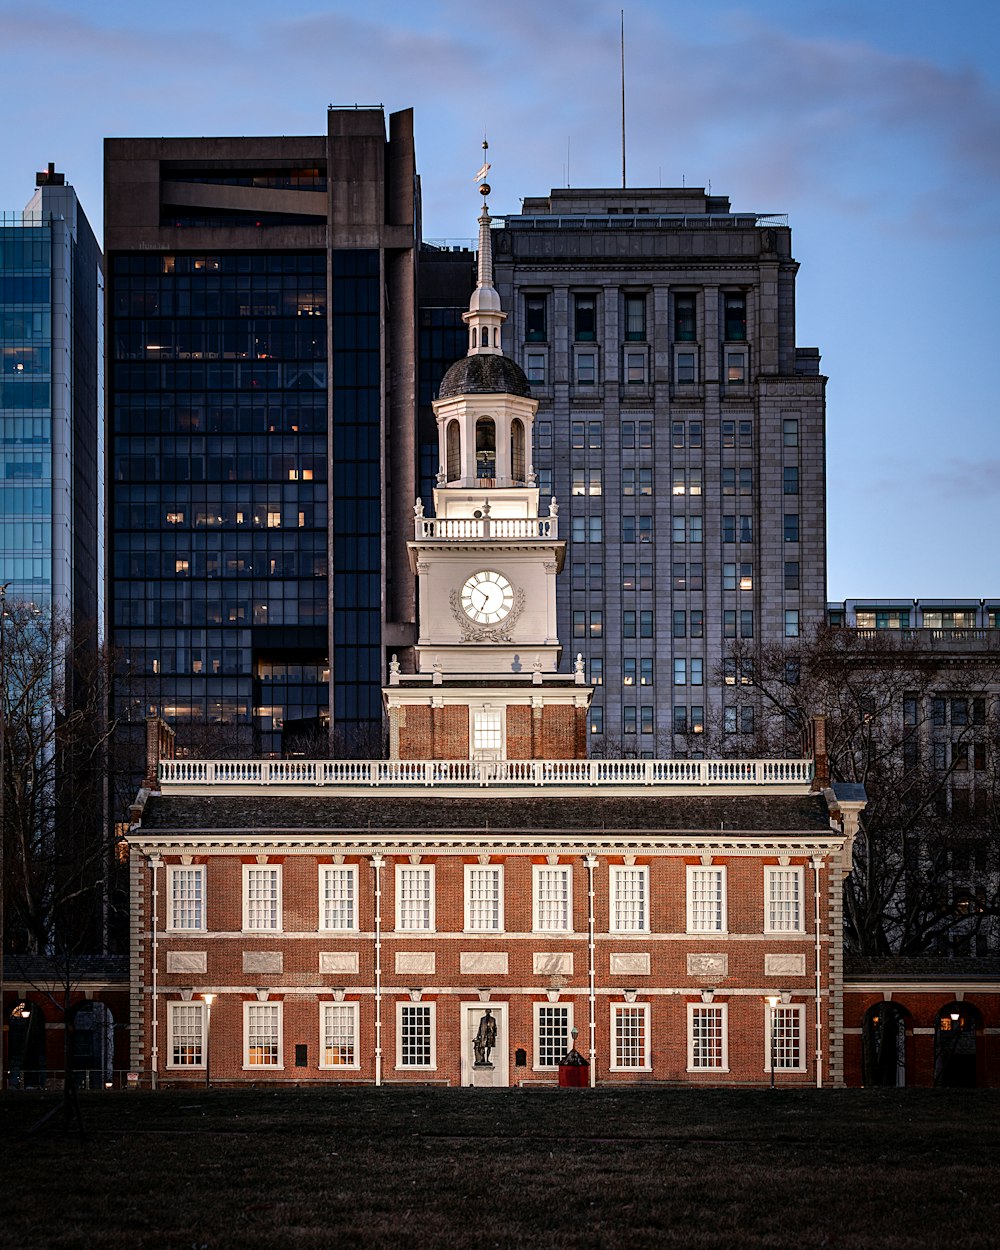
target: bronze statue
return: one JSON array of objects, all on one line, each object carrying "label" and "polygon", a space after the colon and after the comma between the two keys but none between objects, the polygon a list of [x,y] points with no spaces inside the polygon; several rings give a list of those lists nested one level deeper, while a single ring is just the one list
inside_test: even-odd
[{"label": "bronze statue", "polygon": [[485,1013],[481,1018],[476,1036],[473,1040],[473,1045],[475,1056],[475,1066],[492,1066],[490,1055],[496,1045],[497,1033],[497,1025],[490,1008],[486,1008]]}]

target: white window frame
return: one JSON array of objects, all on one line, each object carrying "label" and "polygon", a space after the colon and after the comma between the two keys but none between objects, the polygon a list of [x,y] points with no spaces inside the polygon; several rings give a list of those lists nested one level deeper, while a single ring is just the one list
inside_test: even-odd
[{"label": "white window frame", "polygon": [[[247,1071],[276,1071],[284,1068],[283,1029],[283,1005],[282,1001],[272,1002],[246,1001],[243,1005],[243,1068]],[[250,1064],[250,1039],[249,1026],[252,1009],[267,1008],[273,1011],[277,1020],[277,1063]]]},{"label": "white window frame", "polygon": [[[651,1071],[650,1020],[650,1003],[630,1003],[612,1002],[610,1005],[609,1070],[622,1072]],[[618,1051],[618,1022],[625,1014],[640,1014],[643,1021],[643,1053],[642,1062],[637,1065],[626,1065],[617,1063]]]},{"label": "white window frame", "polygon": [[[693,934],[697,933],[717,935],[724,935],[728,933],[728,894],[727,869],[725,865],[688,865],[686,869],[686,932]],[[719,910],[720,927],[695,927],[693,884],[696,874],[709,872],[720,874],[721,905]]]},{"label": "white window frame", "polygon": [[[358,1002],[341,1002],[324,1000],[319,1003],[319,1069],[331,1071],[351,1071],[360,1069],[359,1006]],[[351,1018],[351,1032],[354,1061],[348,1064],[327,1062],[325,1057],[326,1053],[326,1017],[330,1008],[347,1010]]]},{"label": "white window frame", "polygon": [[540,1064],[539,1059],[541,1050],[540,1039],[540,1026],[543,1011],[555,1008],[566,1012],[566,1052],[570,1049],[573,1043],[572,1032],[574,1025],[574,1004],[570,1001],[561,1001],[554,1003],[536,1001],[533,1005],[533,1044],[532,1065],[533,1071],[548,1072],[558,1072],[558,1061],[553,1064]]},{"label": "white window frame", "polygon": [[774,1015],[783,1013],[798,1015],[798,1037],[799,1041],[798,1056],[799,1064],[784,1066],[779,1063],[775,1068],[775,1075],[785,1072],[803,1072],[807,1071],[805,1003],[780,1004],[772,1009],[769,1003],[765,1003],[764,1022],[764,1073],[771,1073],[771,1050],[773,1019]]},{"label": "white window frame", "polygon": [[[318,930],[324,932],[357,932],[359,928],[358,913],[359,900],[358,893],[358,866],[354,864],[335,864],[323,863],[318,865]],[[331,871],[347,873],[353,881],[351,906],[353,923],[346,926],[331,927],[326,924],[326,874]]]},{"label": "white window frame", "polygon": [[[687,1007],[687,1072],[692,1073],[729,1073],[728,1028],[728,1003],[716,1003],[688,1002]],[[694,1059],[694,1034],[693,1023],[696,1014],[706,1014],[710,1012],[717,1014],[720,1020],[721,1036],[721,1065],[707,1066],[703,1065],[695,1066]]]},{"label": "white window frame", "polygon": [[[471,706],[469,710],[469,750],[471,759],[505,759],[507,739],[506,705],[483,705]],[[499,744],[495,747],[476,747],[476,718],[485,713],[497,717],[499,722]]]},{"label": "white window frame", "polygon": [[[431,934],[436,931],[436,873],[435,866],[431,864],[397,864],[395,874],[395,932]],[[428,922],[427,926],[413,927],[402,925],[402,886],[403,874],[409,871],[417,871],[427,874],[429,897]]]},{"label": "white window frame", "polygon": [[[168,1001],[167,1006],[167,1068],[178,1071],[204,1071],[206,1066],[206,1033],[205,1020],[206,1004],[202,1001]],[[193,1010],[198,1013],[200,1024],[199,1040],[201,1059],[194,1063],[178,1063],[174,1059],[175,1016],[179,1009]]]},{"label": "white window frame", "polygon": [[[574,932],[573,925],[573,866],[569,864],[533,864],[532,869],[532,928],[534,933],[543,934],[566,934]],[[540,889],[542,874],[546,872],[563,872],[566,879],[566,925],[562,927],[541,926]]]},{"label": "white window frame", "polygon": [[[397,1071],[431,1071],[437,1069],[436,1040],[436,1004],[401,1000],[396,1003],[396,1045],[395,1066]],[[404,1064],[402,1038],[404,1013],[411,1009],[427,1010],[430,1027],[430,1062],[426,1064]]]},{"label": "white window frame", "polygon": [[[499,864],[480,864],[466,864],[464,868],[464,928],[466,932],[485,933],[504,933],[504,873],[503,866]],[[496,876],[498,897],[497,925],[486,928],[474,927],[472,923],[471,905],[472,899],[472,880],[474,875],[479,872],[492,873]]]},{"label": "white window frame", "polygon": [[[649,921],[649,870],[647,865],[612,865],[609,874],[609,932],[614,933],[646,933],[650,932]],[[622,925],[619,913],[619,886],[621,881],[626,878],[626,874],[638,874],[642,882],[642,908],[641,923],[637,926]]]},{"label": "white window frame", "polygon": [[[205,931],[207,927],[206,918],[207,899],[206,894],[207,874],[205,865],[167,864],[167,931],[179,933],[193,933]],[[175,907],[174,886],[175,878],[182,873],[194,874],[200,881],[200,892],[199,923],[195,925],[179,925],[175,923],[176,916]]]},{"label": "white window frame", "polygon": [[[803,866],[764,866],[764,933],[771,935],[802,935],[805,931],[805,874]],[[779,874],[788,874],[797,881],[797,890],[795,923],[794,927],[774,927],[774,884]]]},{"label": "white window frame", "polygon": [[[283,928],[283,897],[282,864],[244,864],[242,875],[243,884],[242,899],[242,927],[244,932],[280,932]],[[249,924],[249,889],[251,873],[258,871],[275,873],[276,905],[276,923],[263,928],[251,928]]]}]

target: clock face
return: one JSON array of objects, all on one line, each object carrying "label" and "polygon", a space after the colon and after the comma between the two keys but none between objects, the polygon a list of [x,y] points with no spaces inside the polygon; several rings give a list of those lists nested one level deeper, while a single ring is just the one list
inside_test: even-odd
[{"label": "clock face", "polygon": [[511,611],[514,599],[514,591],[509,581],[497,571],[488,570],[475,573],[466,580],[461,591],[461,602],[464,613],[474,622],[483,625],[492,625],[503,621]]}]

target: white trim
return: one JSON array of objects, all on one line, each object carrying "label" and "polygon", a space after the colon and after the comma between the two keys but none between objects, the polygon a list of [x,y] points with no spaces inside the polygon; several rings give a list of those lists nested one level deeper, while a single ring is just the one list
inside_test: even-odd
[{"label": "white trim", "polygon": [[[167,1004],[167,1029],[166,1068],[176,1071],[204,1071],[206,1066],[206,1004],[202,1001],[186,1001],[169,1000]],[[202,1059],[196,1063],[176,1063],[173,1058],[174,1048],[174,1014],[180,1008],[198,1010],[200,1018],[200,1030],[199,1039]]]},{"label": "white trim", "polygon": [[[464,933],[495,934],[504,932],[505,918],[504,914],[505,892],[505,881],[504,866],[500,864],[468,864],[464,865]],[[470,920],[471,884],[472,875],[477,872],[491,872],[496,874],[498,882],[498,923],[496,927],[486,928],[473,928]]]},{"label": "white trim", "polygon": [[[243,1069],[249,1071],[276,1071],[284,1068],[283,1033],[283,1004],[280,1000],[264,1002],[248,1001],[243,1002]],[[251,1064],[249,1052],[249,1023],[251,1010],[265,1008],[274,1012],[277,1020],[277,1063]]]},{"label": "white trim", "polygon": [[[687,1073],[726,1073],[730,1072],[728,1046],[728,1003],[687,1002]],[[722,1050],[722,1066],[694,1066],[694,1039],[693,1022],[696,1013],[704,1015],[715,1013],[720,1018]]]},{"label": "white trim", "polygon": [[[358,864],[339,864],[319,863],[318,868],[318,930],[323,933],[357,933],[359,929],[359,919]],[[325,874],[330,871],[347,872],[353,879],[353,887],[351,905],[353,916],[353,924],[345,927],[334,928],[325,926]]]},{"label": "white trim", "polygon": [[[436,873],[434,864],[407,864],[396,863],[395,868],[395,903],[394,932],[409,934],[413,933],[434,934],[436,925]],[[428,925],[419,927],[404,927],[401,922],[401,905],[402,899],[401,882],[403,873],[409,871],[427,873],[429,899],[428,900]]]},{"label": "white trim", "polygon": [[[425,1003],[421,1002],[415,1003],[399,999],[396,1004],[396,1039],[395,1070],[400,1071],[431,1071],[437,1069],[436,1042],[436,1003],[432,1002]],[[405,1064],[401,1062],[403,1053],[402,1042],[402,1024],[404,1011],[427,1011],[430,1028],[430,1064]]]},{"label": "white trim", "polygon": [[[771,936],[795,936],[805,933],[805,866],[797,865],[786,866],[764,865],[764,934]],[[777,873],[795,874],[798,880],[797,899],[797,925],[793,929],[771,928],[772,900],[772,886]]]},{"label": "white trim", "polygon": [[[319,1069],[329,1071],[348,1071],[360,1069],[359,1005],[358,1001],[342,1002],[323,1000],[319,1004]],[[326,1051],[326,1013],[330,1008],[345,1009],[351,1014],[352,1043],[354,1062],[349,1064],[329,1063],[324,1058]]]},{"label": "white trim", "polygon": [[764,1020],[764,1072],[770,1074],[771,1068],[772,1019],[775,1011],[779,1013],[798,1013],[799,1061],[796,1066],[784,1066],[780,1064],[774,1068],[776,1076],[783,1072],[805,1072],[807,1068],[807,1057],[805,1007],[804,1003],[781,1004],[773,1010],[769,1004],[765,1003]]},{"label": "white trim", "polygon": [[[688,934],[711,934],[717,936],[728,934],[728,885],[726,865],[710,864],[712,865],[686,865],[686,930]],[[720,920],[720,927],[694,927],[693,887],[694,874],[713,872],[719,874],[719,885],[721,896],[719,912]]]},{"label": "white trim", "polygon": [[562,1000],[556,1003],[534,1001],[533,1006],[533,1037],[532,1070],[543,1072],[558,1072],[558,1063],[543,1065],[539,1063],[540,1045],[540,1023],[542,1011],[562,1010],[566,1012],[566,1050],[570,1050],[572,1043],[571,1031],[574,1026],[574,1003],[570,1000]]},{"label": "white trim", "polygon": [[[166,932],[181,934],[200,933],[207,931],[207,873],[205,864],[167,864],[166,890],[167,916]],[[174,875],[181,872],[198,874],[201,881],[200,908],[200,923],[195,926],[179,926],[174,924]]]},{"label": "white trim", "polygon": [[[553,865],[547,864],[532,864],[532,934],[566,934],[573,933],[573,868],[571,864],[558,863]],[[564,872],[566,883],[566,927],[540,927],[540,899],[539,895],[542,872],[557,872]]]},{"label": "white trim", "polygon": [[[609,933],[644,934],[650,931],[649,869],[647,865],[611,865],[609,872]],[[637,928],[620,927],[617,922],[617,905],[618,883],[621,875],[627,873],[640,873],[642,880],[642,924]]]},{"label": "white trim", "polygon": [[[283,931],[283,915],[282,864],[242,864],[242,932],[274,933]],[[259,871],[274,873],[276,897],[276,925],[261,928],[251,928],[248,923],[249,913],[249,891],[250,873]]]},{"label": "white trim", "polygon": [[[616,1072],[638,1072],[651,1070],[650,1006],[648,1002],[639,1003],[613,1002],[609,1003],[610,1013],[609,1054],[609,1070]],[[616,1022],[625,1012],[641,1013],[643,1017],[643,1062],[638,1065],[620,1065],[615,1062],[617,1051],[617,1035]]]}]

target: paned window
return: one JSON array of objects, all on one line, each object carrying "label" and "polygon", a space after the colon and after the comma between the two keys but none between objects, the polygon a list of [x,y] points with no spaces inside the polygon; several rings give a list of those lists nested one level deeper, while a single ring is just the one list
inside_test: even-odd
[{"label": "paned window", "polygon": [[434,881],[434,866],[396,865],[396,889],[397,901],[396,929],[403,931],[433,931],[435,918]]},{"label": "paned window", "polygon": [[679,385],[690,385],[696,382],[696,357],[694,352],[678,351],[675,355],[675,382]]},{"label": "paned window", "polygon": [[625,705],[623,708],[623,732],[627,735],[635,735],[637,731],[637,708],[633,705]]},{"label": "paned window", "polygon": [[799,933],[803,931],[803,914],[802,910],[804,870],[800,867],[765,867],[766,931],[770,933]]},{"label": "paned window", "polygon": [[688,1071],[728,1071],[727,1005],[723,1004],[706,1004],[688,1003],[689,1024],[688,1037]]},{"label": "paned window", "polygon": [[466,906],[465,927],[468,932],[500,932],[503,928],[503,882],[502,867],[498,865],[465,865],[465,898]]},{"label": "paned window", "polygon": [[472,732],[473,750],[479,752],[500,752],[503,746],[503,718],[501,709],[495,708],[474,709]]},{"label": "paned window", "polygon": [[591,657],[589,663],[590,685],[599,686],[603,684],[603,657]]},{"label": "paned window", "polygon": [[357,894],[357,866],[320,865],[320,928],[326,930],[355,930],[358,926],[356,906]]},{"label": "paned window", "polygon": [[435,1011],[434,1004],[412,1003],[400,1003],[397,1007],[397,1068],[430,1068],[436,1067]]},{"label": "paned window", "polygon": [[282,1067],[281,1027],[282,1013],[282,1003],[254,1003],[244,1003],[244,1063],[247,1068],[264,1067]]},{"label": "paned window", "polygon": [[358,1068],[358,1003],[337,1003],[321,1002],[320,1007],[321,1051],[320,1068]]},{"label": "paned window", "polygon": [[205,926],[205,874],[206,870],[204,866],[169,866],[170,916],[170,928],[176,930],[203,930]]},{"label": "paned window", "polygon": [[625,341],[644,341],[646,337],[646,298],[642,295],[626,295],[625,300]]},{"label": "paned window", "polygon": [[625,1004],[613,1003],[611,1007],[611,1069],[628,1071],[645,1070],[650,1067],[649,1048],[649,1004]]},{"label": "paned window", "polygon": [[784,561],[784,589],[787,591],[798,591],[800,588],[800,563],[797,561]]},{"label": "paned window", "polygon": [[693,638],[699,638],[703,637],[704,623],[704,611],[699,609],[690,611],[690,636]]},{"label": "paned window", "polygon": [[646,383],[646,353],[641,352],[625,352],[625,377],[626,383],[631,385],[642,384]]},{"label": "paned window", "polygon": [[652,705],[640,705],[640,732],[644,734],[650,734],[654,732],[654,710]]},{"label": "paned window", "polygon": [[576,355],[576,381],[578,385],[594,385],[596,381],[596,354],[592,352],[581,352]]},{"label": "paned window", "polygon": [[749,543],[753,541],[753,536],[752,515],[744,514],[739,517],[740,525],[739,541],[742,543]]},{"label": "paned window", "polygon": [[648,869],[643,866],[611,866],[611,932],[648,932]]},{"label": "paned window", "polygon": [[674,337],[676,341],[694,341],[696,337],[696,298],[694,294],[679,293],[674,296]]},{"label": "paned window", "polygon": [[534,865],[534,909],[533,928],[539,932],[570,932],[572,928],[572,871],[570,866]]},{"label": "paned window", "polygon": [[799,514],[784,514],[783,526],[784,542],[799,542]]},{"label": "paned window", "polygon": [[805,1067],[804,1040],[804,1004],[781,1004],[772,1009],[768,1006],[765,1014],[768,1026],[765,1041],[765,1071],[771,1071],[773,1054],[775,1071],[802,1071]]},{"label": "paned window", "polygon": [[598,705],[592,705],[589,718],[590,726],[590,733],[594,735],[604,734],[604,710],[602,706]]},{"label": "paned window", "polygon": [[177,1067],[204,1067],[203,1037],[204,1033],[204,1005],[200,1003],[180,1003],[170,1002],[168,1006],[169,1039],[168,1046],[168,1066]]},{"label": "paned window", "polygon": [[799,442],[799,423],[797,418],[785,418],[783,421],[783,445],[786,447],[797,447]]},{"label": "paned window", "polygon": [[684,686],[687,682],[687,662],[685,658],[681,657],[676,657],[673,662],[674,670],[673,682],[674,686]]},{"label": "paned window", "polygon": [[721,933],[726,931],[727,920],[726,911],[726,867],[688,866],[687,871],[687,932]]},{"label": "paned window", "polygon": [[703,658],[695,657],[690,659],[690,681],[692,686],[703,686],[704,664]]},{"label": "paned window", "polygon": [[799,495],[799,471],[797,466],[784,466],[783,471],[783,491],[784,495]]},{"label": "paned window", "polygon": [[544,384],[546,379],[546,356],[542,353],[534,353],[528,352],[526,356],[526,365],[525,370],[528,382],[538,384]]},{"label": "paned window", "polygon": [[795,609],[787,609],[784,613],[784,637],[798,637],[800,630],[799,610]]},{"label": "paned window", "polygon": [[636,659],[633,657],[623,657],[623,685],[628,686],[632,686],[636,684]]},{"label": "paned window", "polygon": [[643,657],[640,661],[640,684],[644,686],[652,686],[654,683],[654,661],[652,657]]},{"label": "paned window", "polygon": [[744,341],[746,337],[746,295],[742,292],[727,292],[724,296],[724,336],[727,341]]},{"label": "paned window", "polygon": [[244,905],[243,928],[247,930],[279,930],[281,926],[281,870],[279,866],[244,866]]},{"label": "paned window", "polygon": [[570,1048],[570,1033],[572,1026],[572,1004],[550,1004],[536,1003],[534,1007],[535,1015],[535,1069],[553,1069],[558,1067],[559,1062]]},{"label": "paned window", "polygon": [[525,337],[528,342],[544,342],[547,338],[546,299],[544,295],[525,295]]},{"label": "paned window", "polygon": [[596,297],[591,294],[577,294],[574,298],[574,317],[575,339],[579,341],[596,341]]},{"label": "paned window", "polygon": [[729,385],[740,385],[746,383],[746,351],[726,351],[726,380]]}]

